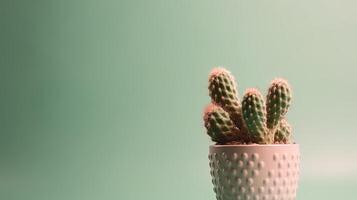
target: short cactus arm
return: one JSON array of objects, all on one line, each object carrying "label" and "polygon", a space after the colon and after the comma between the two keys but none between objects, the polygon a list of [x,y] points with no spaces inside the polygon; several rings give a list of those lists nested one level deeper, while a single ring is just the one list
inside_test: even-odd
[{"label": "short cactus arm", "polygon": [[283,118],[279,123],[275,133],[274,140],[275,143],[281,143],[288,144],[292,143],[292,140],[291,135],[292,129],[291,127],[285,119]]},{"label": "short cactus arm", "polygon": [[233,122],[230,118],[228,113],[219,106],[218,106],[214,104],[209,104],[205,109],[203,118],[204,120],[204,124],[207,130],[207,134],[211,137],[212,141],[214,141],[218,143],[223,144],[227,142],[233,141],[237,139],[239,135],[239,129],[235,126]]},{"label": "short cactus arm", "polygon": [[249,135],[253,143],[258,143],[264,144],[271,143],[273,139],[268,137],[268,131],[266,127],[266,114],[265,103],[263,97],[260,92],[256,89],[252,88],[247,90],[243,98],[242,105],[243,117],[248,129]]},{"label": "short cactus arm", "polygon": [[267,112],[267,128],[274,130],[278,124],[279,122],[284,116],[288,110],[289,107],[291,102],[291,89],[287,81],[283,79],[279,78],[273,80],[268,90],[267,101],[267,106],[266,104]]}]

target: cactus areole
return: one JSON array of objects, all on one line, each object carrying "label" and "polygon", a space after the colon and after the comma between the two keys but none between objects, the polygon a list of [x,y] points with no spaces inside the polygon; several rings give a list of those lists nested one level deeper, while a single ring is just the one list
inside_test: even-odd
[{"label": "cactus areole", "polygon": [[287,81],[281,78],[274,79],[269,86],[266,98],[255,88],[251,88],[247,89],[241,101],[238,96],[237,84],[232,74],[224,68],[219,67],[213,69],[209,75],[208,82],[209,95],[211,99],[211,103],[204,109],[204,125],[208,134],[214,142],[221,145],[228,144],[292,144],[292,131],[291,127],[287,121],[286,114],[291,103],[292,96],[290,87]]}]

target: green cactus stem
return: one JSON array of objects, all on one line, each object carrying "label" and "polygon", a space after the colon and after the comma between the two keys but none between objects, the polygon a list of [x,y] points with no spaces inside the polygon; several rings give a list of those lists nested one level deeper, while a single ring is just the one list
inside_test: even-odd
[{"label": "green cactus stem", "polygon": [[266,104],[267,112],[267,128],[273,130],[275,129],[279,122],[284,116],[287,112],[291,102],[291,89],[287,81],[283,79],[279,78],[273,80],[270,87],[269,86],[267,97],[267,106]]},{"label": "green cactus stem", "polygon": [[291,135],[292,129],[291,127],[285,119],[283,118],[279,123],[278,128],[276,130],[274,138],[274,142],[277,143],[289,144],[293,142],[292,141]]},{"label": "green cactus stem", "polygon": [[234,123],[233,122],[230,118],[228,113],[223,109],[221,107],[214,104],[210,104],[206,108],[205,107],[203,119],[204,117],[204,124],[207,130],[207,134],[211,137],[212,141],[214,141],[221,144],[232,141],[236,140],[239,134],[239,128],[235,127]]},{"label": "green cactus stem", "polygon": [[211,72],[209,76],[209,87],[208,85],[209,92],[212,102],[222,107],[226,111],[228,112],[235,125],[240,129],[243,136],[247,130],[243,121],[241,110],[241,106],[240,102],[238,98],[238,92],[234,78],[232,74],[227,70],[223,68],[217,67],[219,68],[214,68]]},{"label": "green cactus stem", "polygon": [[234,145],[255,143],[260,144],[288,144],[293,142],[291,138],[292,132],[291,127],[286,120],[285,116],[291,103],[292,96],[290,86],[286,80],[279,78],[273,80],[268,90],[266,101],[258,90],[253,88],[246,91],[241,105],[239,100],[237,87],[233,75],[226,69],[218,67],[213,69],[209,76],[209,95],[211,98],[211,104],[206,107],[204,115],[204,122],[207,132],[211,139],[219,144]]},{"label": "green cactus stem", "polygon": [[265,103],[263,97],[259,91],[255,88],[247,89],[247,90],[243,98],[242,104],[243,118],[247,126],[249,135],[253,143],[267,144],[272,142],[273,138],[269,137],[268,132],[266,125],[266,114]]}]

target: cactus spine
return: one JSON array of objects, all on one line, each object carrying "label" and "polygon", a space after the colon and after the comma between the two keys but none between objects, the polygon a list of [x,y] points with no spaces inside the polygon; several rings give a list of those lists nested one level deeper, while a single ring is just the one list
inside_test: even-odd
[{"label": "cactus spine", "polygon": [[220,107],[214,104],[210,104],[205,108],[204,115],[204,123],[207,130],[207,134],[210,136],[213,141],[223,144],[223,143],[232,141],[236,139],[239,133],[239,129],[235,126],[233,122],[230,118],[228,113]]}]

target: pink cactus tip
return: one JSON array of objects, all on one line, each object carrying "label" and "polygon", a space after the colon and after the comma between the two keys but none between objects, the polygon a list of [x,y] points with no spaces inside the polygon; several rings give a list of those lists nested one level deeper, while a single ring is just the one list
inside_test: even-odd
[{"label": "pink cactus tip", "polygon": [[226,69],[222,67],[215,67],[217,68],[213,68],[209,75],[209,79],[213,78],[211,77],[216,77],[220,75],[221,74],[225,73],[226,74],[230,74],[228,75],[232,76],[230,71],[229,71]]},{"label": "pink cactus tip", "polygon": [[271,84],[284,84],[289,85],[286,79],[282,78],[278,78],[280,77],[273,79],[271,82]]},{"label": "pink cactus tip", "polygon": [[212,113],[216,108],[217,110],[218,106],[212,103],[212,104],[207,105],[204,110],[204,115],[203,117],[205,121],[207,121],[210,113]]},{"label": "pink cactus tip", "polygon": [[260,94],[259,90],[255,88],[248,88],[247,90],[246,88],[245,94],[251,95],[256,94]]}]

